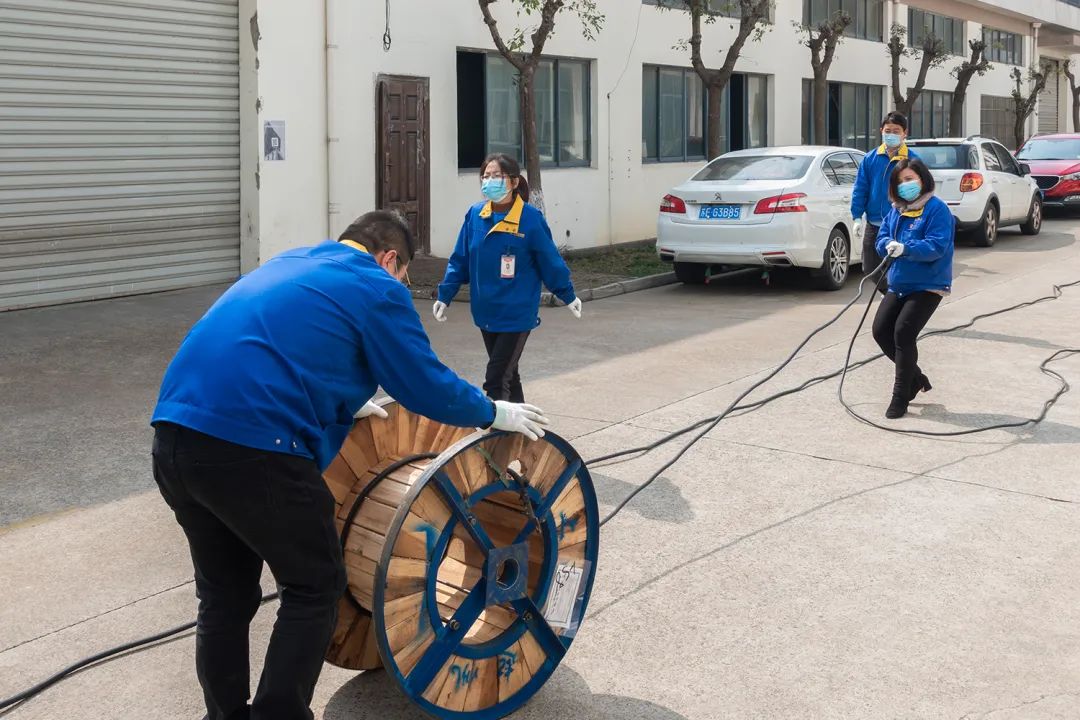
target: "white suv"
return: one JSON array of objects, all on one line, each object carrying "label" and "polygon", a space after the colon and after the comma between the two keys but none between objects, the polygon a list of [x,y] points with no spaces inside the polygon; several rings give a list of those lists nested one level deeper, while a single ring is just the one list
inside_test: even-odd
[{"label": "white suv", "polygon": [[958,230],[969,232],[975,244],[984,247],[992,247],[1002,226],[1018,225],[1025,235],[1039,234],[1042,221],[1042,195],[1026,164],[1020,163],[998,141],[973,135],[966,139],[955,138],[908,140],[908,144],[929,168],[936,184],[936,195],[947,203],[956,220]]}]

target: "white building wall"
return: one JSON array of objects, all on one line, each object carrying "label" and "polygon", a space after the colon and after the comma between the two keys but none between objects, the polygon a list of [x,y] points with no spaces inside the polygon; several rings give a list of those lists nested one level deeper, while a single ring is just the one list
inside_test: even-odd
[{"label": "white building wall", "polygon": [[[257,207],[258,258],[262,261],[286,248],[337,235],[354,217],[374,208],[376,195],[376,90],[379,74],[430,78],[431,247],[434,254],[446,256],[452,248],[466,208],[479,198],[477,173],[457,168],[457,49],[490,49],[494,47],[475,0],[391,0],[392,49],[383,52],[383,3],[348,0],[242,0],[251,9],[257,6],[259,30],[258,69],[247,67],[246,87],[258,88],[257,135],[244,140],[261,146],[263,120],[288,122],[288,160],[259,164],[257,189],[245,167],[245,208]],[[575,17],[564,11],[544,54],[592,60],[591,167],[543,169],[547,216],[558,243],[578,248],[646,238],[653,234],[658,202],[667,189],[691,175],[698,163],[641,163],[642,64],[690,67],[688,51],[674,48],[690,34],[687,14],[640,5],[636,0],[600,0],[606,23],[596,41],[583,40]],[[777,1],[774,23],[760,42],[748,42],[735,69],[768,76],[769,143],[801,143],[802,80],[811,76],[808,49],[801,44],[793,23],[802,20],[802,0]],[[888,55],[884,43],[848,38],[839,47],[829,80],[881,85],[886,108],[890,106]],[[953,0],[919,0],[916,7],[966,19],[968,40],[980,35],[982,23],[1025,35],[1025,54],[1032,52],[1030,23],[983,3],[976,7]],[[1009,96],[1011,66],[997,64],[989,74],[972,80],[965,109],[965,132],[979,132],[981,94]],[[706,62],[716,68],[735,33],[732,20],[705,26],[704,43]],[[930,73],[926,89],[952,92],[955,82],[948,74],[961,60],[958,56]],[[330,155],[327,151],[326,3],[330,3]],[[507,36],[515,19],[511,2],[492,5]],[[907,24],[908,4],[887,2],[885,36],[889,17]],[[914,80],[918,61],[909,59],[906,80]],[[1037,0],[1059,15],[1057,0]],[[1071,112],[1067,101],[1060,107],[1064,122]]]}]

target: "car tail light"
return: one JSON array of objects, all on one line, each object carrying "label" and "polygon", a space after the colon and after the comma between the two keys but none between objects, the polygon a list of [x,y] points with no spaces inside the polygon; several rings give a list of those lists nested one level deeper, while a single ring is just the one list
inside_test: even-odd
[{"label": "car tail light", "polygon": [[764,198],[757,203],[754,212],[756,214],[768,214],[792,212],[807,212],[807,208],[802,204],[802,200],[807,196],[803,193],[791,193],[782,195]]},{"label": "car tail light", "polygon": [[965,173],[962,177],[960,183],[960,192],[971,192],[980,188],[984,181],[982,174],[978,173]]},{"label": "car tail light", "polygon": [[671,213],[686,214],[686,206],[683,200],[675,196],[668,194],[663,197],[660,207],[660,213]]}]

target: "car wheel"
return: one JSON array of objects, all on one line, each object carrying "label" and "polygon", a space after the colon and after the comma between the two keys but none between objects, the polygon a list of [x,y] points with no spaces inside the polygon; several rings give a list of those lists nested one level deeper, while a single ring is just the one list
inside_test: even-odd
[{"label": "car wheel", "polygon": [[998,211],[996,206],[992,203],[988,203],[981,225],[974,232],[973,236],[975,245],[981,247],[992,247],[995,243],[998,231]]},{"label": "car wheel", "polygon": [[1025,235],[1038,235],[1041,229],[1043,214],[1043,207],[1041,199],[1037,196],[1032,199],[1032,202],[1026,222],[1020,226],[1021,232]]},{"label": "car wheel", "polygon": [[850,267],[850,247],[847,235],[837,226],[830,233],[824,252],[822,265],[820,269],[812,271],[815,283],[820,289],[832,291],[841,289],[846,282]]},{"label": "car wheel", "polygon": [[674,270],[677,280],[686,284],[703,284],[706,282],[709,265],[703,264],[679,262],[674,262]]}]

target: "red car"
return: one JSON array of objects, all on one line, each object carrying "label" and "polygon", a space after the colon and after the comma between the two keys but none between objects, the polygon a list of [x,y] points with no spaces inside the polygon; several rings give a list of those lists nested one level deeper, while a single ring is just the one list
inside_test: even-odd
[{"label": "red car", "polygon": [[1017,159],[1031,167],[1031,175],[1042,192],[1044,207],[1080,207],[1080,133],[1040,135],[1030,138],[1016,154]]}]

